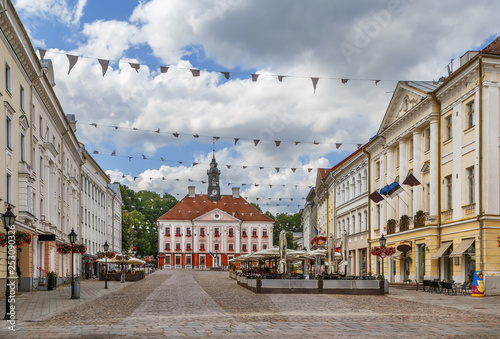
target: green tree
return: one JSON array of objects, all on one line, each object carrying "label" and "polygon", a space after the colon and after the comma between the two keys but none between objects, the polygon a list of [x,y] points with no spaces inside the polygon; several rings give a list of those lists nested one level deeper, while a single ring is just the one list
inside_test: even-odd
[{"label": "green tree", "polygon": [[301,222],[302,216],[302,210],[297,213],[293,214],[278,214],[275,219],[273,235],[273,244],[278,247],[279,243],[279,235],[282,229],[288,233],[286,235],[287,239],[287,247],[291,249],[296,249],[297,246],[293,243],[293,232],[301,232],[302,230]]}]

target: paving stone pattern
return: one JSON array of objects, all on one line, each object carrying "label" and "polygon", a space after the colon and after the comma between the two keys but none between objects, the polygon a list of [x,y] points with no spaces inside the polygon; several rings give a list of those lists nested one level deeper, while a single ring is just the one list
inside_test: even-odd
[{"label": "paving stone pattern", "polygon": [[[169,338],[176,337],[221,338],[225,337],[246,338],[262,337],[321,338],[349,337],[354,338],[373,338],[382,337],[413,338],[423,336],[430,338],[498,338],[500,331],[500,297],[487,297],[480,300],[470,297],[433,295],[426,292],[404,291],[395,291],[388,296],[306,295],[281,294],[277,295],[255,294],[241,287],[224,272],[181,270],[160,270],[141,281],[123,284],[112,282],[110,290],[103,291],[101,282],[82,282],[82,289],[87,294],[78,301],[68,301],[68,294],[52,293],[48,306],[33,296],[25,297],[24,313],[19,315],[17,332],[10,332],[0,325],[0,337],[25,338]],[[40,315],[39,305],[44,305],[49,310]]]}]

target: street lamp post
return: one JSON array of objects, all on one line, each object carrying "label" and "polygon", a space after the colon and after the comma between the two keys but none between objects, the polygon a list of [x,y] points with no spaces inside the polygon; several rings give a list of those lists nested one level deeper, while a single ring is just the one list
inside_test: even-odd
[{"label": "street lamp post", "polygon": [[[386,239],[382,233],[381,236],[379,240],[380,246],[383,248],[385,248],[386,243]],[[384,259],[386,255],[386,254],[384,251],[380,256],[382,263],[382,274],[380,275],[384,276]]]},{"label": "street lamp post", "polygon": [[[12,289],[15,284],[13,285],[10,284],[9,264],[8,255],[9,250],[7,250],[7,259],[6,282],[6,289],[5,293],[6,303],[6,310],[4,318],[6,320],[10,320],[10,298],[9,300],[10,293],[10,289]],[[6,231],[6,235],[8,235],[10,231],[14,231],[14,225],[16,217],[11,210],[11,205],[9,204],[6,212],[2,216],[4,226]]]},{"label": "street lamp post", "polygon": [[71,290],[71,299],[79,299],[79,292],[78,295],[75,292],[74,271],[74,254],[73,249],[75,242],[76,244],[77,235],[74,231],[73,227],[69,235],[69,239],[71,244],[71,260],[72,258],[71,267],[72,271]]},{"label": "street lamp post", "polygon": [[104,245],[103,245],[105,253],[105,264],[106,268],[105,275],[105,289],[108,289],[107,280],[108,271],[107,260],[107,253],[109,249],[109,245],[106,240]]}]

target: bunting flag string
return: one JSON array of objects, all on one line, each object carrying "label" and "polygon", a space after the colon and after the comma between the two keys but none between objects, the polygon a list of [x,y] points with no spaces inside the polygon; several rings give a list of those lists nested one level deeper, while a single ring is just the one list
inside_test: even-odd
[{"label": "bunting flag string", "polygon": [[[220,184],[222,185],[226,185],[229,187],[239,187],[239,186],[243,187],[247,186],[251,187],[253,186],[257,187],[262,186],[264,187],[267,186],[270,188],[280,188],[293,187],[296,189],[302,188],[306,188],[310,189],[314,187],[311,185],[304,185],[290,184],[292,185],[284,184],[279,184],[257,183],[239,183],[229,182],[226,184]],[[131,175],[124,174],[120,177],[123,179],[128,178],[134,181],[138,179],[143,180],[148,180],[152,181],[153,179],[157,180],[168,181],[182,182],[197,183],[206,184],[208,181],[201,180],[197,180],[189,178],[187,179],[171,178],[167,178],[163,176],[162,178],[144,177],[135,176]]]},{"label": "bunting flag string", "polygon": [[111,128],[115,130],[122,130],[142,132],[153,133],[167,135],[171,135],[176,138],[182,136],[193,137],[197,139],[202,138],[207,138],[215,140],[225,139],[230,140],[234,140],[234,145],[236,145],[240,140],[253,141],[255,147],[257,147],[261,141],[268,142],[273,142],[276,147],[280,147],[282,143],[292,143],[296,146],[301,145],[321,145],[334,146],[337,150],[343,145],[354,145],[359,149],[363,144],[360,143],[350,142],[335,143],[318,141],[315,140],[311,141],[278,140],[264,139],[255,139],[239,137],[226,137],[204,135],[188,133],[169,132],[163,131],[159,128],[153,131],[152,130],[142,129],[134,127],[123,127],[116,125],[111,125],[92,123],[77,121],[76,124],[83,125],[89,125],[97,128],[102,127],[107,128]]},{"label": "bunting flag string", "polygon": [[[37,46],[42,62],[44,59],[47,52],[57,54],[67,55],[69,63],[69,69],[68,74],[76,64],[79,58],[89,59],[98,61],[102,68],[103,76],[106,72],[110,62],[119,63],[128,63],[132,69],[135,69],[138,73],[141,65],[146,66],[151,69],[159,69],[161,74],[166,74],[169,68],[191,71],[193,77],[200,77],[200,69],[192,68],[146,64],[133,63],[121,60],[115,60],[92,57],[72,55],[58,51],[43,49]],[[259,76],[276,77],[281,84],[284,78],[294,78],[311,79],[313,87],[313,93],[315,93],[319,79],[326,80],[338,80],[345,85],[350,81],[360,81],[373,82],[377,87],[379,82],[397,82],[420,81],[418,80],[386,79],[368,78],[353,78],[331,77],[326,76],[322,77],[316,77],[293,75],[261,74],[252,73],[234,72],[206,69],[205,71],[210,73],[215,72],[222,74],[228,81],[231,73],[239,75],[245,75],[251,77],[252,82],[257,82]],[[431,82],[437,83],[435,80]]]},{"label": "bunting flag string", "polygon": [[[176,160],[165,159],[164,157],[156,158],[149,158],[142,154],[140,156],[121,155],[117,155],[116,148],[109,154],[102,153],[98,150],[93,150],[92,153],[94,155],[105,156],[109,156],[121,158],[126,158],[130,161],[135,160],[133,159],[141,160],[158,161],[162,162],[177,163],[181,165],[184,163],[189,164],[189,167],[194,167],[200,164],[205,165],[209,165],[209,163],[205,163],[191,162]],[[294,174],[298,168],[302,169],[308,173],[312,172],[313,168],[305,167],[297,167],[287,168],[283,167],[263,166],[236,165],[231,164],[220,164],[220,166],[225,166],[229,169],[239,167],[243,169],[252,168],[259,168],[259,170],[270,169],[278,173],[281,171],[279,170],[290,169]],[[82,152],[85,150],[81,148],[77,151]]]}]

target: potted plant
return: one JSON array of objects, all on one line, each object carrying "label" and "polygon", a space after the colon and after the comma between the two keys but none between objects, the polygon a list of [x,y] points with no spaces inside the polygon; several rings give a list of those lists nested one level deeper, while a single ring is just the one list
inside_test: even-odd
[{"label": "potted plant", "polygon": [[57,283],[57,276],[55,272],[51,271],[52,272],[47,273],[47,288],[48,290],[52,290],[56,287]]}]

